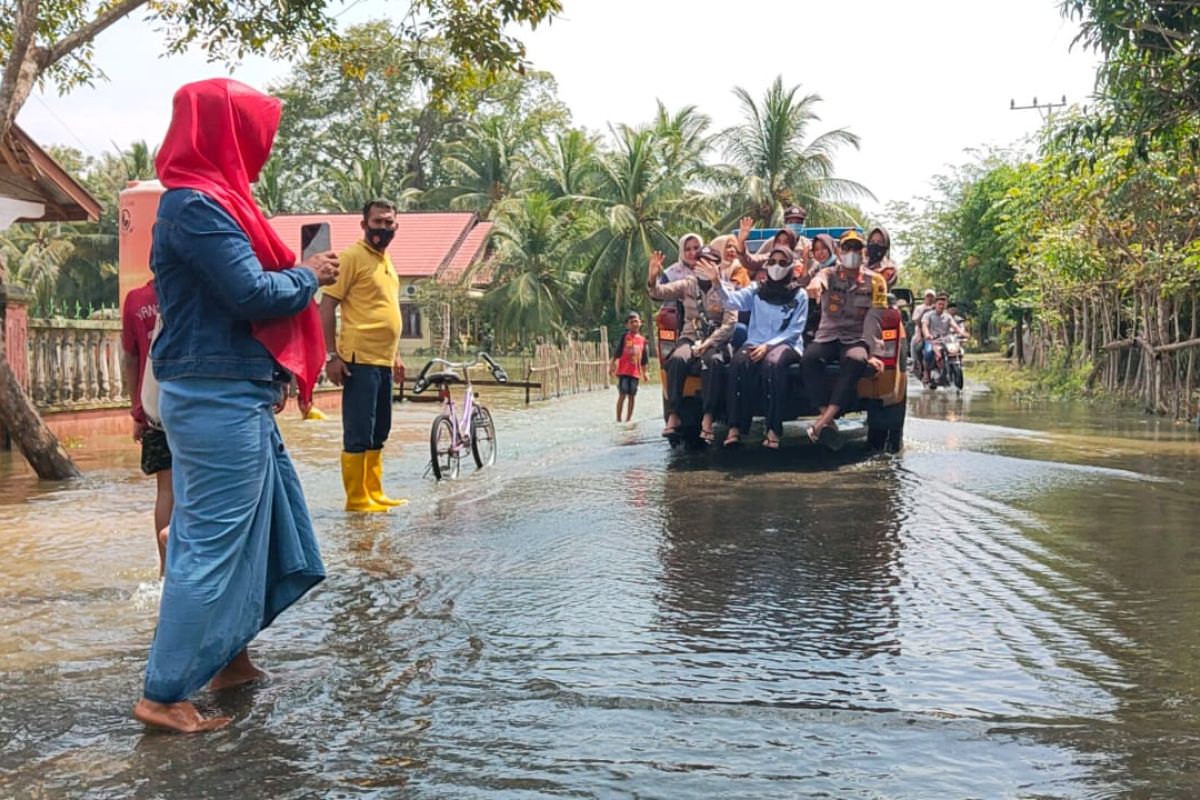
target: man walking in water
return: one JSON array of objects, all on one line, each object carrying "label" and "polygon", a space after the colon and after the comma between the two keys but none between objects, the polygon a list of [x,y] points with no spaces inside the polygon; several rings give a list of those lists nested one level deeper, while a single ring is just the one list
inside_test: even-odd
[{"label": "man walking in water", "polygon": [[154,520],[158,557],[161,577],[164,567],[169,524],[174,502],[172,483],[172,457],[165,432],[147,419],[141,400],[141,383],[149,357],[150,339],[158,317],[158,304],[153,279],[144,285],[130,291],[125,299],[122,311],[122,331],[123,369],[125,385],[130,393],[134,441],[141,445],[141,469],[147,475],[154,475],[157,481]]},{"label": "man walking in water", "polygon": [[[339,254],[340,270],[338,280],[324,290],[320,311],[327,352],[326,374],[335,385],[342,387],[343,450],[341,462],[347,512],[385,512],[408,501],[389,498],[382,489],[382,448],[389,435],[392,421],[393,381],[403,383],[406,367],[398,352],[402,325],[399,304],[399,279],[386,251],[397,229],[395,206],[387,200],[372,200],[365,205],[361,225],[365,237]],[[336,335],[336,311],[341,308],[341,330]]]}]

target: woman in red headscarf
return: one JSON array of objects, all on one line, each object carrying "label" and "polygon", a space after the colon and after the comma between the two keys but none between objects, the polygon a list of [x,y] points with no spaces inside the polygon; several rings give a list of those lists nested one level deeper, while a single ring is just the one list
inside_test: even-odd
[{"label": "woman in red headscarf", "polygon": [[156,161],[159,178],[167,189],[160,200],[151,258],[163,327],[151,350],[154,373],[160,385],[159,413],[173,454],[175,496],[158,624],[135,717],[145,723],[185,732],[215,729],[229,723],[229,717],[203,718],[187,697],[207,683],[217,690],[253,681],[264,674],[250,661],[247,644],[278,615],[325,576],[301,486],[274,421],[274,409],[294,376],[302,397],[309,397],[323,361],[324,345],[313,297],[319,286],[331,284],[337,276],[337,257],[327,252],[300,264],[275,233],[255,203],[250,188],[269,156],[281,113],[281,102],[233,80],[219,79],[185,85],[175,94],[172,121]]}]

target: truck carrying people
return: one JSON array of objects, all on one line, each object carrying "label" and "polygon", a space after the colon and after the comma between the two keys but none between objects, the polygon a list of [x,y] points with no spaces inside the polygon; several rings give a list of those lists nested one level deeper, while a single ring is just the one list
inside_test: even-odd
[{"label": "truck carrying people", "polygon": [[[655,317],[655,337],[663,374],[664,436],[673,446],[717,444],[716,426],[724,426],[723,446],[741,446],[754,418],[764,419],[763,447],[778,450],[787,423],[808,418],[807,438],[830,449],[840,449],[844,438],[837,422],[848,414],[864,413],[867,441],[872,448],[894,452],[902,447],[906,412],[908,351],[904,322],[896,302],[912,303],[908,290],[889,288],[899,271],[887,257],[890,241],[886,231],[877,227],[865,238],[860,228],[806,228],[795,224],[779,229],[754,229],[750,219],[743,219],[732,245],[737,258],[729,265],[724,257],[729,241],[718,242],[721,252],[703,245],[695,234],[683,238],[679,261],[664,276],[662,252],[652,255],[647,278],[649,297],[663,303]],[[749,284],[741,287],[733,276],[739,265],[751,276]],[[886,266],[887,276],[867,266]]]}]

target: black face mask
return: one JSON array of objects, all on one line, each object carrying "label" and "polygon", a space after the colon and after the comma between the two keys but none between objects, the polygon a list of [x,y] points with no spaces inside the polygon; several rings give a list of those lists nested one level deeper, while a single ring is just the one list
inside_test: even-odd
[{"label": "black face mask", "polygon": [[379,228],[366,228],[366,240],[371,247],[380,252],[384,252],[393,239],[395,234],[395,229]]},{"label": "black face mask", "polygon": [[868,263],[872,264],[879,263],[886,253],[887,249],[883,244],[872,243],[867,246]]}]

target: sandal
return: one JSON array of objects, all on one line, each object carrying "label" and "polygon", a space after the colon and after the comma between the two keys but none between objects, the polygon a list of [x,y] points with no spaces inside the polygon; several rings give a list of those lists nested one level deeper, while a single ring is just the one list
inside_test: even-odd
[{"label": "sandal", "polygon": [[741,445],[740,434],[730,434],[725,439],[723,443],[723,447],[736,447]]},{"label": "sandal", "polygon": [[661,435],[664,438],[668,438],[674,436],[678,434],[678,427],[667,427],[662,430]]},{"label": "sandal", "polygon": [[806,429],[806,433],[810,441],[814,444],[819,443],[819,436],[816,432],[814,426],[808,426]]},{"label": "sandal", "polygon": [[769,449],[778,450],[780,447],[780,440],[768,437],[763,439],[762,446]]},{"label": "sandal", "polygon": [[704,441],[711,443],[715,441],[715,434],[713,430],[707,430],[701,429],[699,434],[699,438]]}]

